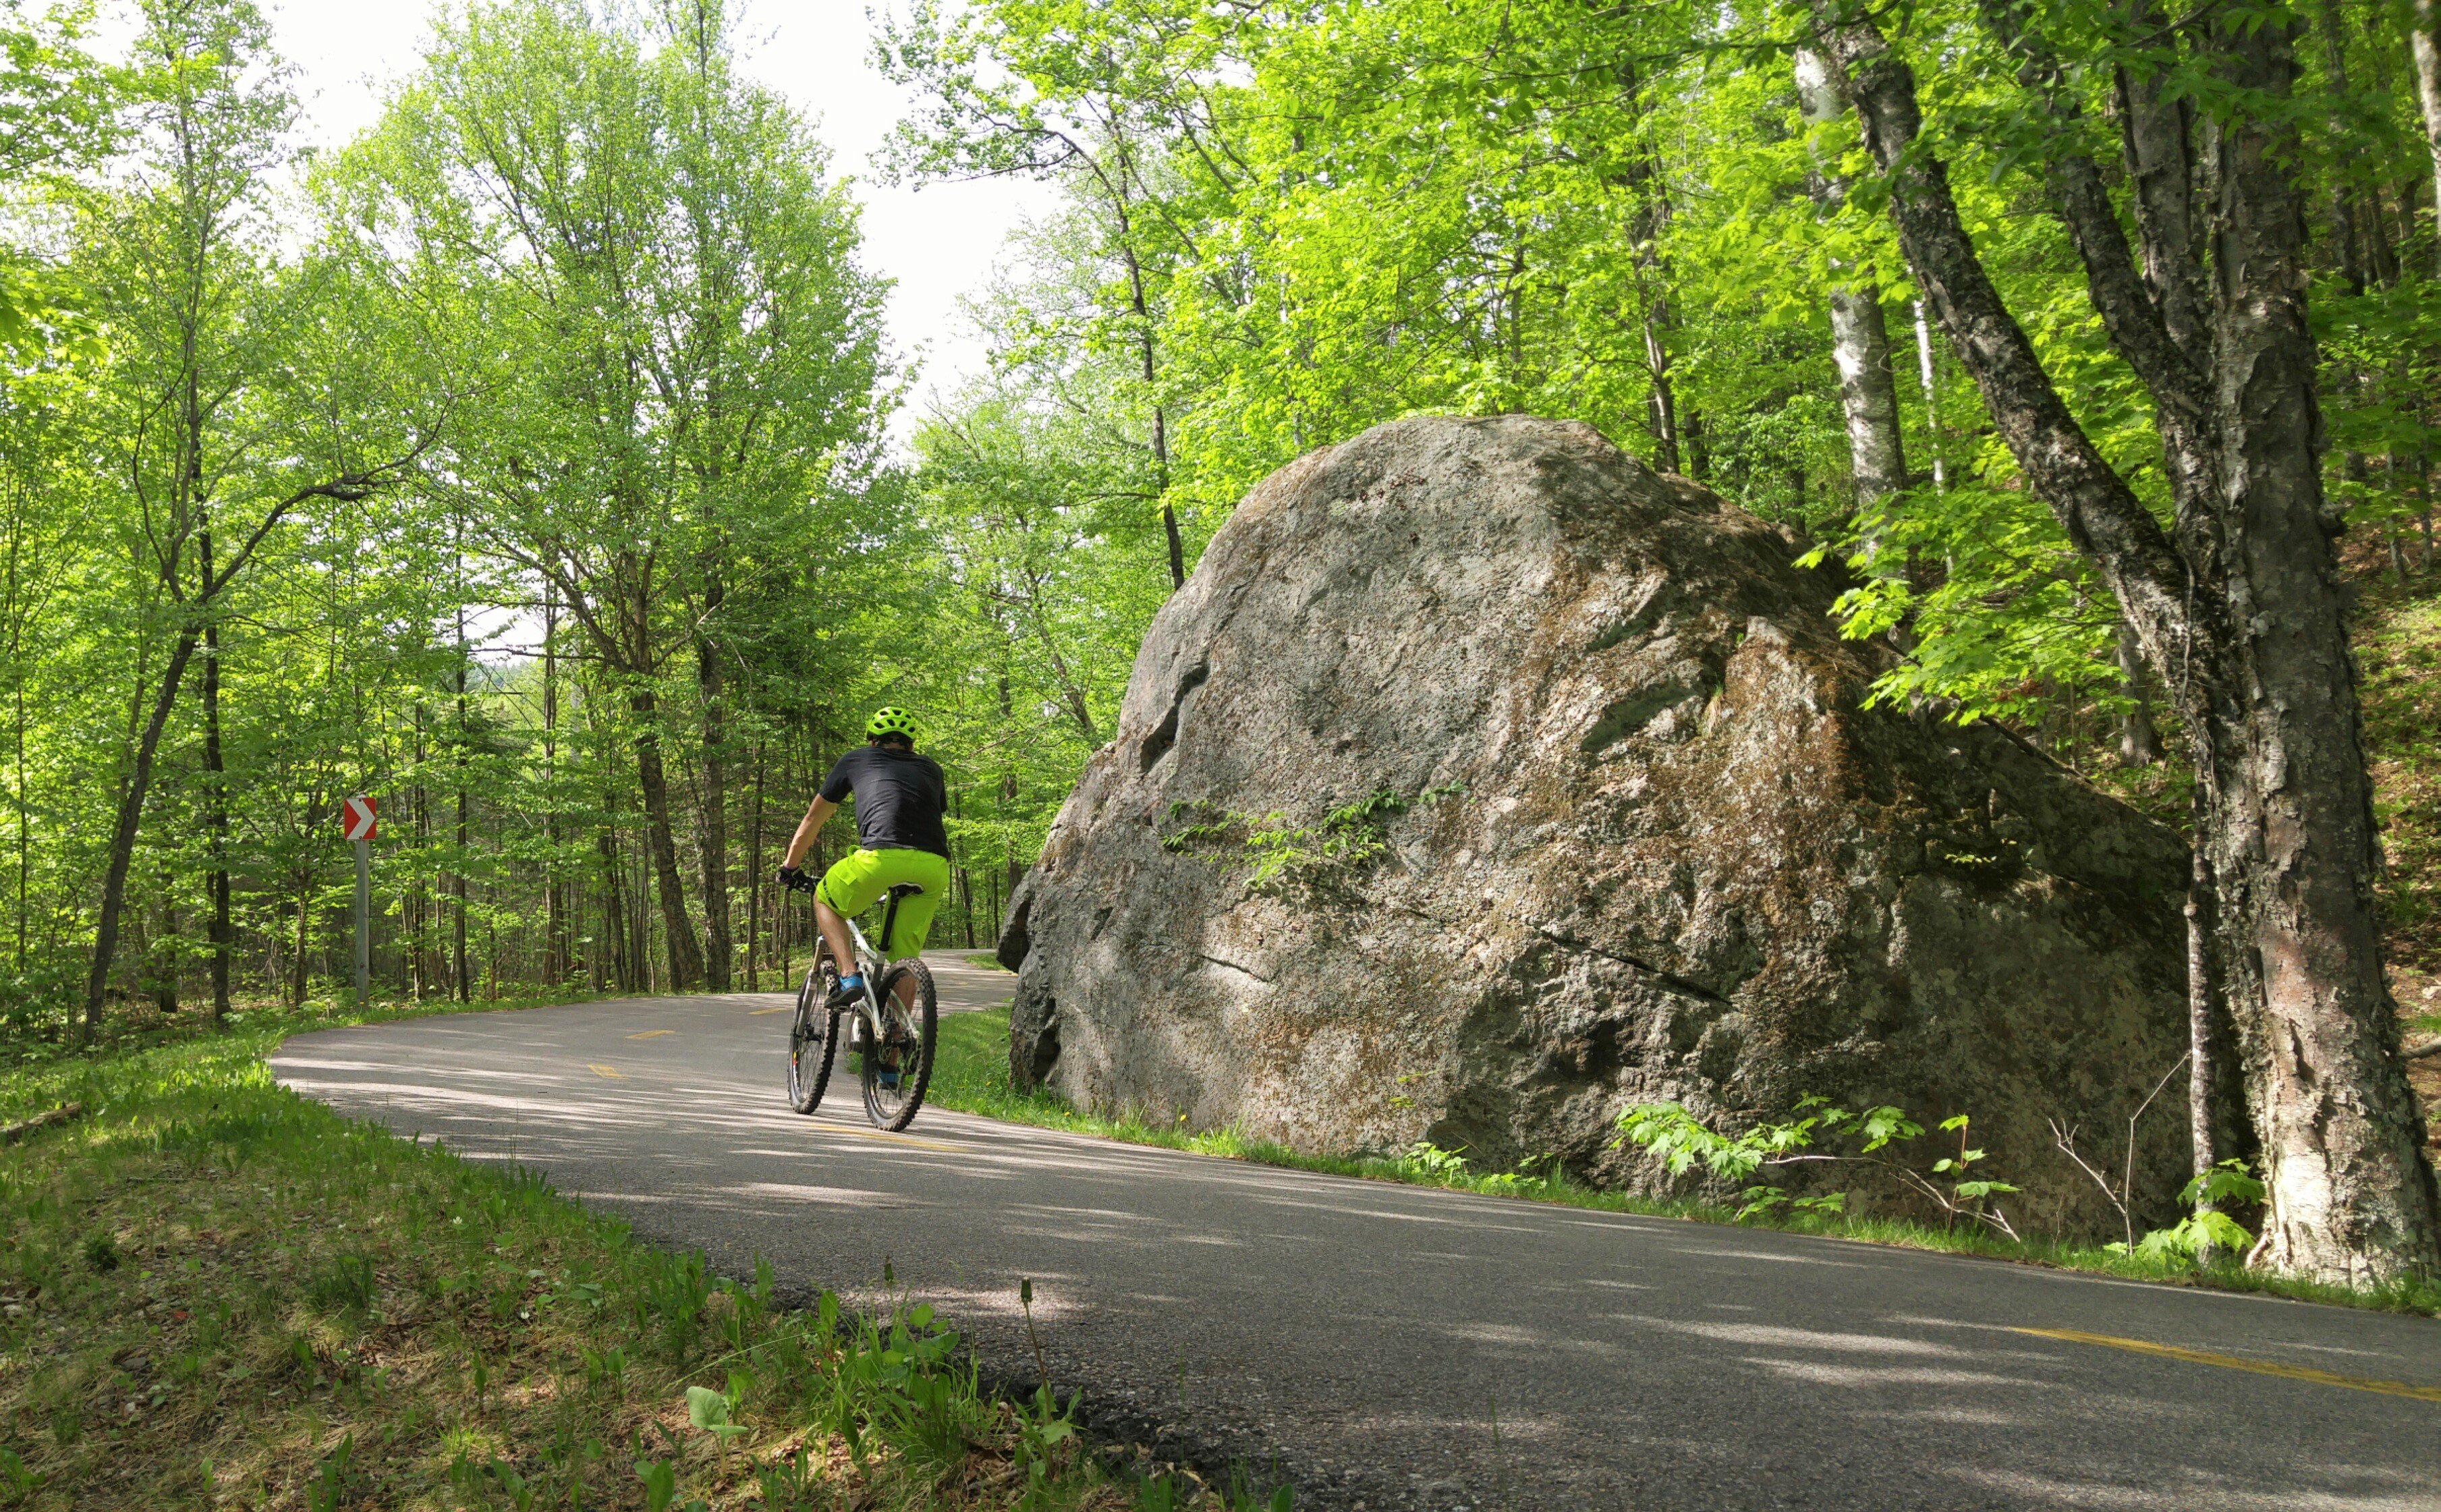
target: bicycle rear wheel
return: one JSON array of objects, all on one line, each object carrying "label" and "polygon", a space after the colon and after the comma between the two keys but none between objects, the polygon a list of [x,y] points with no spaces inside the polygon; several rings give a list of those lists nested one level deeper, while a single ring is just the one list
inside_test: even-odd
[{"label": "bicycle rear wheel", "polygon": [[[879,999],[891,1019],[887,1038],[879,1045],[867,1044],[860,1057],[860,1076],[867,1113],[874,1124],[887,1130],[902,1130],[914,1119],[929,1087],[936,1040],[937,999],[932,978],[922,961],[911,958],[889,969],[877,985]],[[902,1008],[895,997],[902,982],[912,982],[911,1001]]]},{"label": "bicycle rear wheel", "polygon": [[838,975],[825,952],[817,958],[800,989],[791,1026],[787,1089],[791,1109],[803,1115],[815,1112],[832,1072],[840,1017],[826,1008]]}]

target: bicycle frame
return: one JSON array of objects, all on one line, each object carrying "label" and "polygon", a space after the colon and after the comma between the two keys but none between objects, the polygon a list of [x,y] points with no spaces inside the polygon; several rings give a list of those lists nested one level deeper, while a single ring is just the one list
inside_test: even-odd
[{"label": "bicycle frame", "polygon": [[[890,963],[864,935],[853,917],[843,919],[849,931],[859,970],[863,979],[863,991],[857,1003],[857,1011],[863,1020],[867,1034],[877,1040],[886,1040],[888,1036],[882,1020],[878,991],[879,979]],[[885,945],[891,937],[901,898],[896,888],[893,888],[888,895],[880,934]]]}]

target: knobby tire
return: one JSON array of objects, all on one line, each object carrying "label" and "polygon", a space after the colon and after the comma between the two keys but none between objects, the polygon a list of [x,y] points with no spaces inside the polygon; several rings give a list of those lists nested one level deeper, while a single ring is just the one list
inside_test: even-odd
[{"label": "knobby tire", "polygon": [[818,1108],[832,1071],[841,1024],[840,1016],[825,1009],[838,975],[824,952],[813,963],[800,990],[791,1025],[787,1084],[789,1105],[796,1113],[809,1115]]},{"label": "knobby tire", "polygon": [[900,1053],[899,1087],[886,1089],[879,1083],[879,1057],[869,1045],[859,1058],[859,1074],[869,1119],[877,1126],[890,1131],[904,1130],[916,1116],[928,1089],[933,1061],[937,1030],[937,993],[930,971],[921,960],[910,958],[888,970],[877,985],[877,999],[888,1005],[901,979],[912,979],[914,983],[913,1002],[907,1007],[914,1042]]}]

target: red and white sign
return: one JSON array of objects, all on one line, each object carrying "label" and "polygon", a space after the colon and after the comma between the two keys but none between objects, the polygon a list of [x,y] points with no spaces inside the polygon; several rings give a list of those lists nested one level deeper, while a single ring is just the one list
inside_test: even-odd
[{"label": "red and white sign", "polygon": [[374,838],[377,831],[375,800],[370,796],[359,795],[345,799],[342,815],[345,837],[352,841],[367,841]]}]

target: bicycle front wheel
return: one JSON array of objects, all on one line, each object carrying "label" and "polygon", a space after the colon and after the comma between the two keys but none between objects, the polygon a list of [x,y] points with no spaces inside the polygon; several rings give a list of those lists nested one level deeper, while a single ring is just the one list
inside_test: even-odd
[{"label": "bicycle front wheel", "polygon": [[840,1017],[827,1009],[837,974],[826,955],[819,957],[800,988],[791,1027],[787,1077],[787,1096],[793,1111],[809,1115],[818,1108],[833,1066]]},{"label": "bicycle front wheel", "polygon": [[[863,1048],[860,1075],[866,1109],[872,1122],[885,1130],[903,1130],[915,1117],[928,1089],[936,1042],[937,999],[933,980],[922,961],[912,958],[891,968],[878,982],[878,997],[889,1020],[883,1043]],[[902,1005],[897,997],[903,986],[908,1001]]]}]

